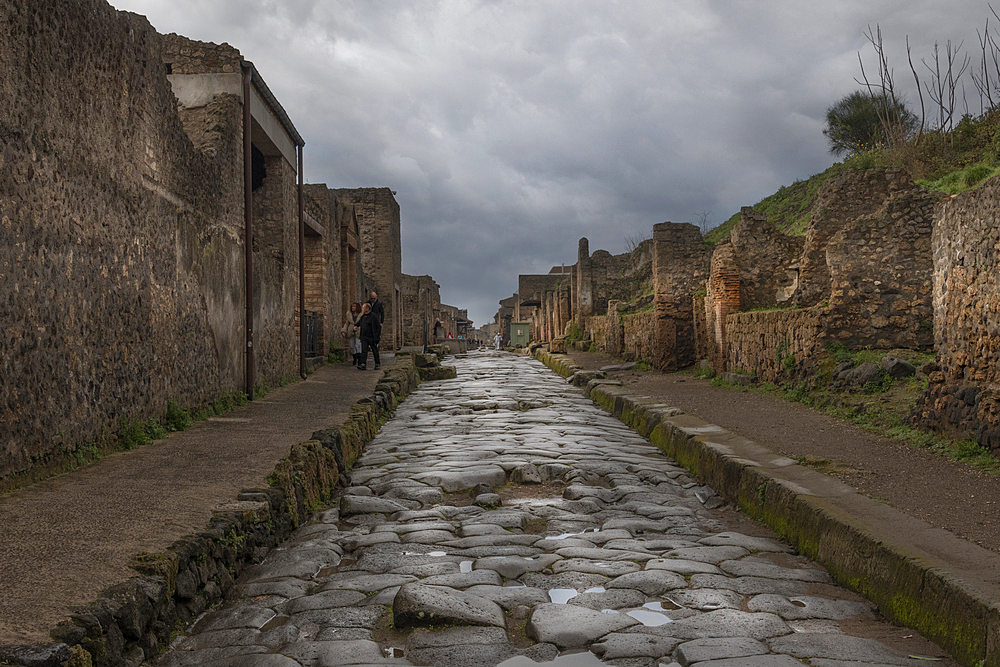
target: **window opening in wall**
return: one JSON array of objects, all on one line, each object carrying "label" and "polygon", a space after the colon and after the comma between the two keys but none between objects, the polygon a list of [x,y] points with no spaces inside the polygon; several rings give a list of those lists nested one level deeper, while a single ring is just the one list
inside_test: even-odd
[{"label": "window opening in wall", "polygon": [[251,146],[251,162],[252,184],[252,191],[256,191],[262,184],[267,175],[266,171],[264,155],[253,143]]}]

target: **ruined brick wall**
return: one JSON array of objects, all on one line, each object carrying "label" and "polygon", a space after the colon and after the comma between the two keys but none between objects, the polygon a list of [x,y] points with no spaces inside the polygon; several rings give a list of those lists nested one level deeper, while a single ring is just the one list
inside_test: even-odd
[{"label": "ruined brick wall", "polygon": [[385,310],[381,348],[389,350],[398,347],[402,341],[402,304],[397,302],[395,287],[400,284],[401,275],[400,208],[390,188],[334,189],[343,200],[356,206],[359,226],[361,263],[365,274],[373,283]]},{"label": "ruined brick wall", "polygon": [[743,309],[774,307],[787,300],[797,287],[799,258],[803,250],[804,238],[787,236],[779,231],[767,220],[767,216],[749,207],[742,207],[740,220],[731,231],[730,242],[735,261],[740,270],[740,301]]},{"label": "ruined brick wall", "polygon": [[299,340],[297,332],[298,310],[298,201],[295,171],[282,156],[268,157],[266,161],[266,175],[260,187],[253,192],[254,234],[253,240],[254,252],[253,268],[254,286],[254,337],[256,377],[271,386],[278,386],[284,378],[297,375],[299,364]]},{"label": "ruined brick wall", "polygon": [[653,273],[655,317],[654,323],[655,351],[653,367],[663,370],[675,370],[690,364],[696,360],[696,349],[692,298],[697,290],[703,287],[708,274],[710,259],[709,251],[704,245],[701,233],[696,226],[686,223],[668,223],[654,224],[652,269]]},{"label": "ruined brick wall", "polygon": [[938,368],[929,375],[930,383],[916,411],[915,420],[927,426],[957,432],[994,451],[1000,450],[1000,182],[995,177],[976,190],[944,200],[936,208],[932,244],[935,267],[933,289],[934,315],[934,335]]},{"label": "ruined brick wall", "polygon": [[623,338],[623,349],[622,358],[629,360],[643,360],[651,363],[655,356],[655,314],[653,310],[645,310],[640,312],[623,314],[621,317]]},{"label": "ruined brick wall", "polygon": [[209,121],[214,127],[199,134],[197,148],[185,132],[162,59],[161,38],[141,16],[116,11],[102,0],[41,0],[0,6],[5,35],[0,45],[0,214],[5,241],[0,247],[0,270],[5,278],[0,294],[0,377],[0,478],[53,462],[94,438],[103,427],[115,430],[119,419],[162,417],[168,398],[190,405],[210,400],[223,391],[243,388],[243,317],[242,178],[233,179],[234,164],[242,165],[239,101],[222,95],[189,119]]},{"label": "ruined brick wall", "polygon": [[931,246],[934,208],[939,196],[912,185],[904,187],[908,181],[901,179],[877,209],[848,221],[828,242],[826,251],[831,283],[829,310],[825,323],[834,338],[851,348],[870,347],[878,349],[904,348],[927,349],[933,344],[933,305],[932,301],[933,259]]},{"label": "ruined brick wall", "polygon": [[827,339],[822,308],[788,310],[743,312],[729,314],[726,318],[726,347],[727,371],[754,374],[763,382],[775,382],[793,377],[802,366],[811,364],[822,353]]},{"label": "ruined brick wall", "polygon": [[892,192],[902,189],[907,190],[913,187],[905,171],[900,169],[875,169],[864,171],[852,169],[846,169],[821,187],[817,194],[807,231],[800,267],[797,290],[792,298],[794,304],[805,307],[816,305],[828,299],[832,288],[830,273],[826,255],[827,245],[832,237],[851,221],[879,208]]},{"label": "ruined brick wall", "polygon": [[403,310],[403,345],[421,345],[432,342],[434,321],[438,317],[441,310],[439,287],[431,276],[410,276],[402,274],[401,295]]},{"label": "ruined brick wall", "polygon": [[240,73],[242,59],[238,50],[228,44],[219,44],[197,41],[172,33],[161,36],[161,52],[168,67],[168,74],[191,74]]},{"label": "ruined brick wall", "polygon": [[324,184],[310,184],[303,187],[305,213],[323,232],[319,235],[307,224],[305,242],[305,309],[318,312],[322,324],[320,333],[319,352],[324,355],[331,342],[338,347],[344,343],[341,331],[347,306],[342,281],[340,225],[336,210],[339,204],[334,194]]},{"label": "ruined brick wall", "polygon": [[[716,247],[712,255],[709,278],[706,283],[706,295],[704,301],[706,343],[708,358],[716,372],[727,372],[727,319],[730,314],[739,312],[741,305],[740,268],[736,260],[735,249],[732,243],[725,243]],[[703,346],[699,342],[696,347]]]},{"label": "ruined brick wall", "polygon": [[589,259],[589,273],[580,274],[581,285],[588,286],[591,293],[591,314],[597,315],[606,314],[609,301],[629,302],[641,294],[644,288],[648,289],[652,279],[652,240],[645,240],[632,252],[619,255],[612,255],[604,250],[596,250]]}]

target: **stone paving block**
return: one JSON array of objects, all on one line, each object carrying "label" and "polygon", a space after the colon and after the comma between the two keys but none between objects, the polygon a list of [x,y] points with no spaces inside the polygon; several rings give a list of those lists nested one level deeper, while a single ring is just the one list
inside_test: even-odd
[{"label": "stone paving block", "polygon": [[809,596],[797,596],[789,597],[771,594],[762,594],[751,598],[748,603],[748,611],[755,611],[776,613],[786,620],[805,619],[823,619],[840,620],[856,616],[875,617],[870,604],[845,600],[831,600]]},{"label": "stone paving block", "polygon": [[297,642],[282,649],[281,653],[304,666],[317,667],[334,667],[342,665],[355,665],[363,663],[376,663],[381,661],[383,657],[380,647],[376,642],[368,640],[346,640],[344,641],[309,641]]},{"label": "stone paving block", "polygon": [[686,642],[677,647],[676,656],[679,663],[684,667],[700,662],[763,655],[769,653],[768,647],[759,641],[745,637],[734,637],[732,638],[706,638]]},{"label": "stone paving block", "polygon": [[832,581],[829,575],[826,571],[818,569],[792,568],[782,567],[762,558],[748,557],[738,560],[724,561],[719,564],[720,569],[735,576],[748,576],[821,583],[831,583]]},{"label": "stone paving block", "polygon": [[526,627],[527,635],[541,642],[551,643],[563,648],[582,647],[607,634],[640,623],[624,614],[606,614],[585,608],[556,604],[542,604],[534,607]]},{"label": "stone paving block", "polygon": [[868,661],[907,667],[926,667],[929,661],[911,658],[875,640],[838,634],[797,634],[772,639],[769,644],[773,652],[787,654],[800,658],[823,658],[850,661]]},{"label": "stone paving block", "polygon": [[411,582],[401,587],[393,603],[393,619],[396,627],[414,627],[445,624],[468,625],[505,626],[503,612],[497,604],[470,593],[440,586],[429,586]]},{"label": "stone paving block", "polygon": [[680,640],[671,637],[647,635],[632,633],[611,633],[602,638],[599,642],[591,645],[591,651],[604,661],[638,657],[663,658],[670,655]]}]

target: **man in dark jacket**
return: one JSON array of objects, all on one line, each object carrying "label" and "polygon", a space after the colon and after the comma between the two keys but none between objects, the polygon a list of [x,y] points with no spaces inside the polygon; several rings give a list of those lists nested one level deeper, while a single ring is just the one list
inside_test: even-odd
[{"label": "man in dark jacket", "polygon": [[358,370],[367,370],[368,352],[370,348],[374,357],[375,370],[380,370],[380,360],[378,347],[381,333],[381,323],[375,313],[373,313],[369,302],[362,305],[362,316],[359,322],[359,336],[361,343],[361,354]]},{"label": "man in dark jacket", "polygon": [[379,300],[376,291],[371,291],[368,303],[373,314],[377,316],[380,324],[384,323],[385,316],[383,303]]}]

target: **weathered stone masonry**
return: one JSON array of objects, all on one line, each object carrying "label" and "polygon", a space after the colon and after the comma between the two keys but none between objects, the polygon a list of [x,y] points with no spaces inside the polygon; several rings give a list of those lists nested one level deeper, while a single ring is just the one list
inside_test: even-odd
[{"label": "weathered stone masonry", "polygon": [[[190,404],[204,401],[242,382],[242,243],[239,235],[242,187],[231,175],[241,144],[238,101],[223,95],[199,113],[214,122],[194,146],[183,128],[161,56],[161,38],[142,17],[116,11],[101,0],[63,1],[6,3],[0,10],[0,20],[9,30],[0,47],[0,222],[5,242],[0,245],[0,264],[5,281],[0,312],[0,376],[0,478],[16,473],[87,440],[122,417],[146,417],[162,414],[168,398],[184,397]],[[275,377],[295,370],[280,356],[263,365]],[[264,270],[261,280],[276,279],[275,292],[286,283],[279,272]]]},{"label": "weathered stone masonry", "polygon": [[995,451],[1000,449],[1000,221],[1000,182],[995,177],[978,189],[942,201],[937,207],[933,243],[935,269],[933,288],[935,346],[937,350],[937,367],[929,375],[929,386],[917,410],[916,419],[927,426],[958,432]]}]

